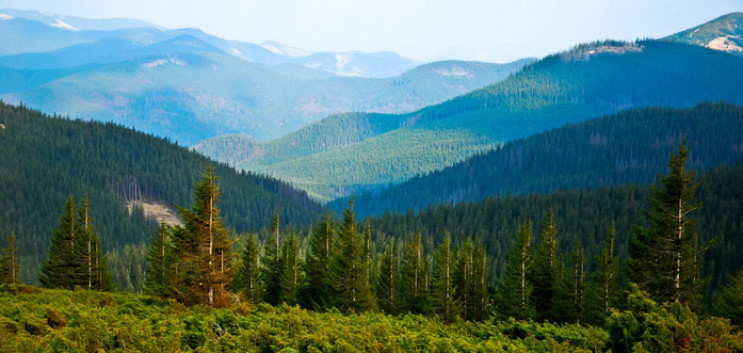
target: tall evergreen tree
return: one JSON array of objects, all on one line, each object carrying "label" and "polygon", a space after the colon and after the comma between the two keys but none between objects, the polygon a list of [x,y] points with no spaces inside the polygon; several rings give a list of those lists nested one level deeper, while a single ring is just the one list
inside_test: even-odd
[{"label": "tall evergreen tree", "polygon": [[446,321],[451,322],[454,316],[454,299],[452,273],[452,263],[450,235],[447,233],[443,241],[439,246],[434,257],[434,269],[431,290],[434,312]]},{"label": "tall evergreen tree", "polygon": [[379,259],[375,290],[377,300],[381,309],[386,313],[394,315],[398,313],[400,297],[398,287],[399,279],[397,261],[394,250],[394,241],[391,240],[385,252]]},{"label": "tall evergreen tree", "polygon": [[534,306],[539,320],[543,320],[549,317],[552,307],[552,302],[556,287],[559,283],[562,272],[562,262],[557,252],[557,231],[551,206],[547,213],[540,236],[540,242],[532,264],[529,279],[533,285],[532,298],[532,302]]},{"label": "tall evergreen tree", "polygon": [[16,243],[16,238],[14,232],[11,232],[8,241],[8,246],[4,249],[3,254],[0,258],[0,283],[19,284],[19,276],[18,253]]},{"label": "tall evergreen tree", "polygon": [[226,288],[232,277],[234,271],[232,251],[234,243],[230,237],[219,216],[220,211],[217,205],[218,199],[221,193],[216,183],[218,178],[214,174],[210,165],[207,170],[195,187],[194,195],[195,199],[192,210],[181,209],[181,213],[184,220],[187,239],[194,242],[188,249],[193,252],[188,257],[192,262],[192,269],[195,279],[191,284],[191,297],[186,301],[213,306],[226,306],[230,294]]},{"label": "tall evergreen tree", "polygon": [[262,299],[260,291],[259,280],[260,267],[259,269],[260,259],[258,241],[255,235],[251,233],[248,237],[243,250],[241,258],[241,265],[233,282],[233,287],[236,291],[241,293],[244,300],[254,304],[259,302]]},{"label": "tall evergreen tree", "polygon": [[496,292],[497,309],[502,318],[512,317],[521,320],[532,318],[535,316],[534,308],[531,304],[531,298],[532,286],[527,276],[530,270],[531,258],[532,226],[530,222],[526,221],[519,226],[517,237],[503,275],[498,284]]},{"label": "tall evergreen tree", "polygon": [[690,214],[700,209],[701,204],[693,202],[694,194],[699,185],[693,181],[694,173],[685,170],[689,152],[684,139],[671,157],[669,163],[669,174],[665,177],[659,176],[656,184],[653,188],[650,204],[650,209],[645,211],[645,216],[650,224],[647,228],[635,227],[635,236],[629,246],[630,259],[628,263],[629,279],[651,295],[656,301],[663,302],[678,300],[683,303],[698,308],[701,303],[701,289],[705,282],[700,277],[702,254],[710,245],[698,246],[695,221]]},{"label": "tall evergreen tree", "polygon": [[401,284],[400,291],[403,305],[402,309],[407,312],[423,314],[428,311],[427,289],[424,283],[425,269],[425,257],[423,251],[422,238],[420,232],[410,241],[406,242],[405,250],[403,256],[401,270]]},{"label": "tall evergreen tree", "polygon": [[153,236],[147,251],[146,264],[146,274],[144,286],[145,293],[162,297],[168,297],[172,295],[175,278],[174,267],[174,261],[173,236],[174,228],[166,223],[160,223],[157,231]]},{"label": "tall evergreen tree", "polygon": [[489,304],[488,300],[487,289],[485,280],[487,276],[486,269],[486,258],[484,250],[479,242],[476,244],[469,238],[458,248],[456,258],[456,265],[454,269],[453,277],[455,300],[459,314],[464,320],[475,321],[484,319],[486,315],[485,307]]},{"label": "tall evergreen tree", "polygon": [[281,247],[281,252],[282,270],[280,280],[280,302],[284,302],[293,305],[297,303],[297,293],[301,279],[300,266],[300,261],[298,251],[298,241],[296,235],[291,232],[287,239],[283,243]]},{"label": "tall evergreen tree", "polygon": [[280,302],[282,263],[280,257],[281,246],[280,231],[280,222],[278,209],[276,209],[270,230],[270,236],[266,242],[265,247],[261,271],[261,280],[264,290],[264,301],[272,305],[276,305]]},{"label": "tall evergreen tree", "polygon": [[81,272],[78,279],[78,284],[88,289],[103,290],[113,290],[112,276],[108,269],[106,258],[100,250],[100,243],[98,235],[90,215],[90,206],[86,195],[82,200],[78,210],[78,215],[76,228],[78,231],[76,238],[76,261],[78,261]]},{"label": "tall evergreen tree", "polygon": [[73,289],[75,285],[79,283],[78,279],[81,271],[75,252],[76,237],[78,232],[75,220],[76,214],[75,202],[71,194],[65,203],[58,227],[53,231],[48,250],[48,257],[42,264],[39,279],[43,286],[49,288],[58,288]]},{"label": "tall evergreen tree", "polygon": [[587,306],[586,319],[590,324],[600,326],[604,325],[604,321],[610,314],[613,298],[615,297],[618,286],[618,280],[619,258],[615,255],[616,241],[616,230],[613,222],[607,231],[607,237],[600,253],[596,258],[596,270],[590,275],[590,282],[587,289]]},{"label": "tall evergreen tree", "polygon": [[309,241],[309,247],[304,264],[305,280],[301,290],[301,300],[303,306],[317,310],[328,308],[333,302],[333,288],[328,275],[330,270],[330,265],[334,249],[335,233],[335,221],[329,212],[324,216],[316,227]]},{"label": "tall evergreen tree", "polygon": [[361,312],[371,309],[373,304],[373,298],[367,275],[368,264],[366,262],[364,238],[357,231],[352,197],[348,202],[348,206],[343,213],[343,221],[338,232],[337,245],[333,257],[331,272],[333,277],[337,307],[343,312]]},{"label": "tall evergreen tree", "polygon": [[490,303],[486,280],[487,276],[487,259],[485,250],[480,241],[479,240],[475,243],[473,259],[472,293],[473,303],[470,314],[467,316],[472,319],[470,320],[481,321],[487,318],[487,307]]},{"label": "tall evergreen tree", "polygon": [[570,261],[570,266],[566,266],[565,270],[557,287],[555,293],[551,315],[553,321],[561,322],[580,323],[583,319],[585,304],[585,258],[583,248],[578,248],[571,254]]}]

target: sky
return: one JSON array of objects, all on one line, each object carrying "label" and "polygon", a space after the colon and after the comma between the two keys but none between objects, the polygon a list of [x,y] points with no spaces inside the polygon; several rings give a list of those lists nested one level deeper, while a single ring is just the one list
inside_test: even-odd
[{"label": "sky", "polygon": [[603,39],[631,40],[648,37],[657,38],[689,28],[730,12],[743,11],[743,0],[364,0],[330,0],[318,1],[282,0],[0,0],[0,8],[28,9],[91,18],[138,18],[169,28],[193,27],[224,38],[259,43],[270,40],[312,51],[394,51],[403,56],[425,62],[448,59],[506,62],[525,57],[540,57],[569,48],[580,43]]}]

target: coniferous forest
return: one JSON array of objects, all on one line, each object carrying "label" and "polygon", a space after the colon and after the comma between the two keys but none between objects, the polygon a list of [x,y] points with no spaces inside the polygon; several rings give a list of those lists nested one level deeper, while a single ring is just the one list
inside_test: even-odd
[{"label": "coniferous forest", "polygon": [[[421,63],[392,52],[313,52],[270,41],[260,45],[221,38],[196,29],[169,29],[135,19],[89,19],[22,10],[0,9],[0,248],[0,352],[743,352],[743,84],[743,13],[733,13],[665,38],[593,42],[538,59],[525,58],[507,65],[459,61],[433,62],[399,73]],[[90,115],[71,118],[41,113],[44,100]],[[217,135],[231,131],[254,131],[274,138],[288,129],[292,132],[267,142],[250,135]],[[200,136],[210,138],[190,147],[139,131],[157,131],[182,143]],[[425,107],[426,99],[451,96],[456,91],[463,95]],[[338,108],[368,106],[370,110],[333,114]],[[400,70],[392,79],[364,74]],[[136,126],[120,126],[111,121],[134,121]],[[101,123],[100,111],[114,115]],[[20,101],[31,97],[32,109]]]}]

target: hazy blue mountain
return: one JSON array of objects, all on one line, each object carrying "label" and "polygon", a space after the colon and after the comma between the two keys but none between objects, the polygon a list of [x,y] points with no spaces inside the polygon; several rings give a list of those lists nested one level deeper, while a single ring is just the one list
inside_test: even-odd
[{"label": "hazy blue mountain", "polygon": [[[356,213],[361,216],[426,209],[429,205],[477,201],[492,196],[509,194],[550,193],[554,191],[634,183],[639,184],[650,183],[667,168],[667,158],[681,141],[683,134],[691,151],[688,165],[690,169],[703,170],[722,165],[735,165],[743,158],[743,107],[725,103],[706,103],[695,107],[682,109],[662,108],[647,108],[624,111],[617,114],[566,126],[508,143],[496,150],[471,158],[440,171],[417,177],[379,192],[355,195]],[[340,211],[345,206],[346,200],[341,199],[331,203],[330,207]]]},{"label": "hazy blue mountain", "polygon": [[679,42],[706,47],[712,49],[723,51],[738,55],[743,55],[743,22],[743,13],[738,12],[725,15],[693,28],[665,37],[664,40]]},{"label": "hazy blue mountain", "polygon": [[91,19],[74,16],[67,16],[30,10],[20,10],[6,8],[0,9],[0,13],[11,17],[37,21],[60,28],[76,30],[89,30],[106,31],[130,28],[147,27],[152,27],[159,28],[161,27],[148,22],[136,19],[117,18],[99,19]]},{"label": "hazy blue mountain", "polygon": [[[61,75],[59,70],[32,71],[23,75],[41,78],[27,81],[16,90],[4,89],[0,98],[13,103],[23,102],[42,111],[104,121],[110,120],[170,139],[186,145],[193,145],[205,139],[227,134],[241,134],[258,139],[276,138],[333,113],[348,111],[406,112],[445,100],[502,79],[519,70],[528,60],[505,65],[456,62],[436,65],[467,71],[468,75],[453,76],[441,73],[424,66],[397,77],[381,79],[338,77],[316,70],[290,64],[271,66],[241,60],[196,37],[183,35],[130,51],[116,52],[120,61],[102,64],[76,72]],[[86,57],[78,47],[31,57],[40,65],[54,62],[54,55],[78,60],[81,65],[94,60],[94,56]],[[0,64],[30,63],[31,59],[21,60],[14,56],[0,59]]]},{"label": "hazy blue mountain", "polygon": [[[244,168],[282,178],[324,200],[379,188],[443,168],[506,142],[557,127],[630,108],[652,106],[689,107],[704,101],[723,100],[743,104],[743,60],[738,57],[700,47],[662,41],[645,40],[634,43],[607,41],[580,45],[568,51],[546,57],[505,80],[463,96],[411,113],[399,115],[350,114],[330,117],[287,136],[264,144],[247,143],[241,147],[234,138],[229,146],[238,156],[218,156],[224,160]],[[220,147],[201,150],[210,155]]]}]

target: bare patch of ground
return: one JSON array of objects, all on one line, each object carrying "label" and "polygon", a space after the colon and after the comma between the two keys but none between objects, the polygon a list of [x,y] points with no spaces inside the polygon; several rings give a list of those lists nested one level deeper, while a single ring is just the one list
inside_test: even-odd
[{"label": "bare patch of ground", "polygon": [[[711,49],[729,52],[733,52],[734,51],[739,52],[743,52],[743,47],[738,46],[736,43],[731,40],[731,36],[721,36],[723,37],[718,37],[710,41],[706,46],[706,47]],[[735,36],[732,38],[739,38],[739,36]]]},{"label": "bare patch of ground", "polygon": [[163,222],[172,225],[183,225],[183,223],[175,211],[169,207],[162,204],[140,200],[135,201],[129,201],[126,206],[130,215],[135,207],[142,207],[146,218],[155,220],[161,223]]}]

